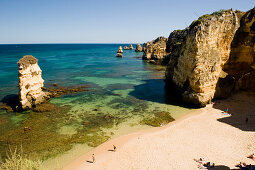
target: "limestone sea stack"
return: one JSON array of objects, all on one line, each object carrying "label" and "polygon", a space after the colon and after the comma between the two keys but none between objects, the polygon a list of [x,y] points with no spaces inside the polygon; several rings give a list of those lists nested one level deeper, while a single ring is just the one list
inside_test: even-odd
[{"label": "limestone sea stack", "polygon": [[44,81],[42,78],[42,72],[38,64],[37,65],[38,60],[34,57],[30,55],[26,55],[21,59],[17,62],[19,69],[19,99],[21,106],[23,110],[31,108],[38,104],[42,103],[49,100],[50,98],[50,93],[46,92],[45,93],[42,89],[44,85]]},{"label": "limestone sea stack", "polygon": [[129,46],[129,50],[133,50],[133,47],[131,43]]},{"label": "limestone sea stack", "polygon": [[122,46],[120,46],[117,52],[118,53],[123,53]]},{"label": "limestone sea stack", "polygon": [[142,46],[138,43],[137,43],[135,51],[138,52],[142,52],[143,50]]}]

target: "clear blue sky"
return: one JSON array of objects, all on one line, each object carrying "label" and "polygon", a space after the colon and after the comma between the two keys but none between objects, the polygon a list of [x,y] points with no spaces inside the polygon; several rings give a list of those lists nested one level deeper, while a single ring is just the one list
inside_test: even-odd
[{"label": "clear blue sky", "polygon": [[210,13],[222,9],[238,9],[243,11],[247,11],[255,6],[255,0],[0,0],[0,44],[9,43],[128,43],[145,42],[154,39],[159,36],[163,36],[168,37],[171,31],[175,29],[182,29],[188,26],[194,20],[204,14]]}]

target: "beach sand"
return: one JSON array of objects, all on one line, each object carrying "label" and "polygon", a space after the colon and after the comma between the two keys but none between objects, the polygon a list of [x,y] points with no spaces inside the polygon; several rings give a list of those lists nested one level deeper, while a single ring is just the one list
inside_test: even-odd
[{"label": "beach sand", "polygon": [[[123,169],[128,170],[157,169],[185,170],[198,169],[198,163],[192,159],[204,158],[205,160],[213,163],[222,168],[233,168],[240,162],[244,162],[255,165],[255,162],[246,157],[255,152],[255,94],[239,93],[227,99],[218,101],[214,104],[201,109],[163,127],[153,128],[123,136],[117,138],[109,141],[103,144],[72,162],[63,169],[66,170],[87,170],[94,169],[99,170],[104,169],[115,170]],[[228,108],[231,115],[223,115],[222,111]],[[90,155],[95,154],[95,163],[89,163],[92,159]],[[114,144],[117,148],[116,152],[108,151],[112,149]],[[248,117],[248,122],[245,121]]]}]

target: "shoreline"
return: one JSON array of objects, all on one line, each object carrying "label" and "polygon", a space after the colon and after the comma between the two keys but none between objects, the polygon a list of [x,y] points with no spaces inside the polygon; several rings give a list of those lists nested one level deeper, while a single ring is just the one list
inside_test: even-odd
[{"label": "shoreline", "polygon": [[[177,169],[190,169],[187,167],[197,168],[197,163],[192,159],[206,158],[206,161],[213,162],[218,165],[234,168],[236,167],[233,166],[241,161],[250,164],[255,164],[255,162],[247,158],[248,155],[255,151],[255,147],[252,141],[255,141],[255,133],[253,130],[249,131],[243,130],[238,127],[234,127],[227,123],[219,121],[222,120],[231,118],[231,116],[223,115],[221,107],[230,105],[236,116],[235,110],[243,105],[251,105],[251,107],[246,107],[245,109],[249,114],[255,111],[255,109],[251,102],[255,99],[254,95],[247,97],[246,94],[241,93],[233,96],[230,99],[220,100],[216,102],[216,107],[211,104],[203,108],[190,113],[162,127],[157,127],[143,130],[133,133],[118,137],[104,143],[73,161],[62,169],[65,170],[69,170],[74,169],[78,170],[87,169],[118,169],[123,168],[130,169],[160,169],[164,168]],[[91,161],[91,156],[94,152],[97,163],[89,163],[86,161]],[[118,147],[116,152],[109,152],[108,150],[113,148],[112,144]],[[172,150],[167,153],[166,150]],[[243,117],[244,115],[238,115]]]},{"label": "shoreline", "polygon": [[85,162],[91,160],[91,155],[93,154],[98,155],[95,157],[100,157],[105,155],[103,154],[108,154],[109,152],[108,150],[112,148],[112,147],[114,144],[117,148],[118,149],[120,148],[127,143],[136,138],[140,136],[157,133],[158,132],[173,126],[174,125],[185,120],[204,113],[205,112],[205,108],[201,108],[185,115],[178,119],[171,122],[164,126],[160,127],[153,127],[141,130],[117,137],[105,142],[106,143],[104,143],[93,149],[87,153],[76,159],[63,168],[62,170],[71,170],[77,168],[83,162]]}]

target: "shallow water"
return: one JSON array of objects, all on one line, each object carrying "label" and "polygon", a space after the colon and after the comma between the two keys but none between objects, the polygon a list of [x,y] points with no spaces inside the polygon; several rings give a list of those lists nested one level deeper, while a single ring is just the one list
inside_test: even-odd
[{"label": "shallow water", "polygon": [[[42,70],[45,82],[45,86],[55,83],[64,86],[87,84],[89,85],[88,91],[76,94],[66,95],[59,98],[54,98],[50,102],[57,105],[58,109],[49,113],[37,113],[30,111],[19,113],[10,113],[0,110],[0,147],[2,157],[5,153],[7,145],[16,146],[22,145],[25,154],[45,160],[56,155],[60,158],[59,153],[63,153],[71,149],[69,156],[73,154],[72,158],[90,150],[92,148],[111,138],[145,128],[154,123],[147,121],[157,121],[157,123],[168,123],[167,119],[163,119],[169,115],[176,119],[188,113],[192,110],[184,107],[173,98],[166,98],[164,87],[164,68],[146,63],[135,57],[143,55],[130,50],[124,51],[123,58],[119,58],[115,57],[119,44],[47,44],[43,45],[0,45],[0,98],[4,98],[6,95],[17,94],[18,86],[18,74],[17,61],[24,55],[34,55],[39,61],[38,63]],[[24,127],[29,127],[30,131],[24,131]],[[55,162],[53,158],[49,163]],[[64,158],[71,158],[67,156],[62,156]]]}]

